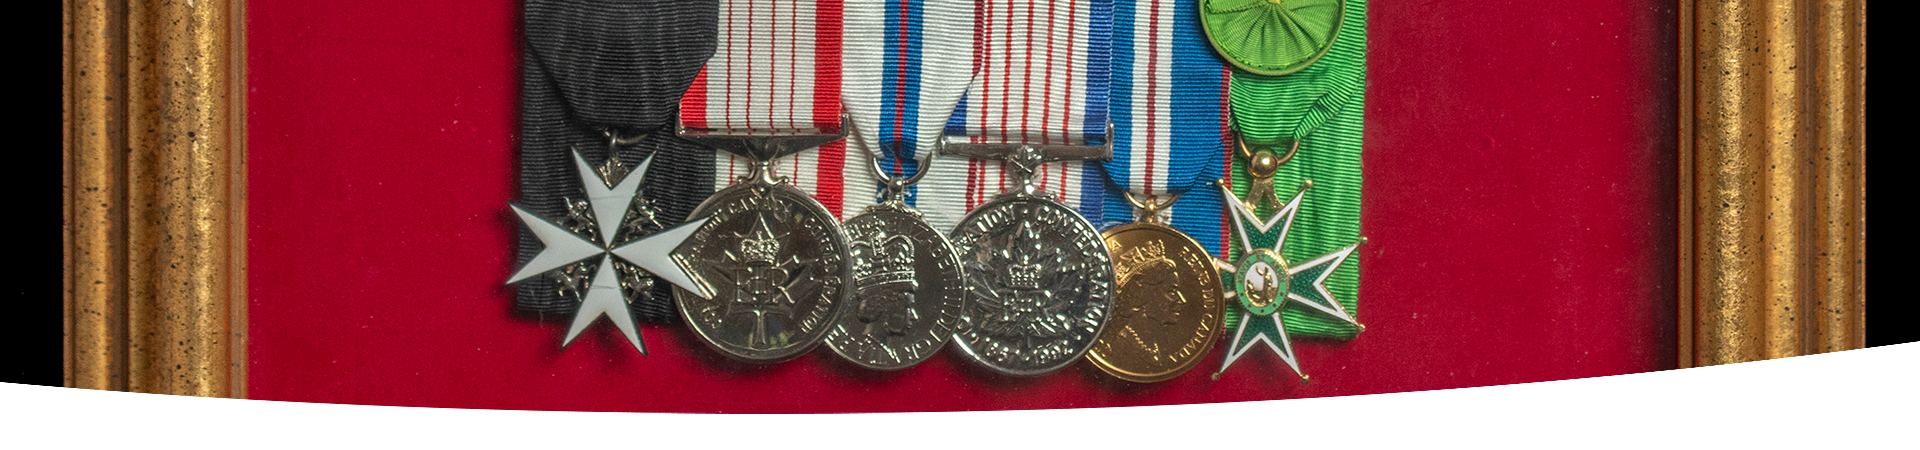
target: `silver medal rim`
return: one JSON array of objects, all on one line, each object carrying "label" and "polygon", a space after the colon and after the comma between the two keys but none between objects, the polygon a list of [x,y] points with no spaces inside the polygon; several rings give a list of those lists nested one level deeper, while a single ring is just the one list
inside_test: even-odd
[{"label": "silver medal rim", "polygon": [[689,329],[707,346],[735,360],[752,363],[769,364],[787,361],[805,354],[823,342],[833,324],[837,323],[852,293],[852,269],[845,232],[829,210],[815,198],[803,191],[785,184],[765,184],[748,182],[734,185],[716,192],[701,203],[689,214],[690,218],[706,217],[726,198],[743,195],[752,195],[751,190],[755,188],[769,189],[768,196],[786,195],[799,199],[807,212],[820,218],[829,230],[833,246],[840,252],[839,277],[842,281],[842,288],[830,309],[826,322],[814,336],[780,351],[767,351],[747,353],[724,346],[696,324],[686,306],[685,298],[698,296],[679,287],[674,288],[676,308]]},{"label": "silver medal rim", "polygon": [[[957,319],[966,310],[967,294],[968,288],[965,283],[965,270],[959,255],[948,237],[922,218],[915,215],[909,210],[875,205],[884,207],[880,209],[871,209],[849,219],[842,223],[851,223],[864,217],[887,215],[898,215],[908,219],[904,222],[928,232],[938,240],[938,244],[949,249],[947,259],[960,281],[956,294],[961,297],[953,323],[948,327],[948,332],[939,334],[941,338],[930,351],[924,353],[919,357],[898,365],[882,364],[878,362],[863,360],[850,355],[841,349],[830,328],[826,341],[828,348],[841,357],[862,367],[871,369],[892,371],[906,369],[925,361],[941,351],[950,342],[954,340],[954,332],[960,323]],[[849,285],[856,298],[860,288],[855,281]],[[841,318],[845,317],[847,313],[841,312]],[[850,296],[849,303],[853,303]],[[836,321],[835,328],[839,327]]]},{"label": "silver medal rim", "polygon": [[[1054,364],[1036,369],[1023,370],[995,365],[979,355],[961,336],[962,332],[958,328],[951,338],[952,344],[968,359],[995,372],[1007,375],[1026,377],[1046,375],[1063,369],[1083,359],[1105,330],[1111,316],[1113,304],[1113,274],[1110,267],[1106,272],[1108,289],[1104,294],[1109,300],[1102,308],[1101,319],[1089,339],[1069,356]],[[1034,202],[1044,207],[1055,208],[1065,213],[1083,233],[1091,237],[1100,252],[1107,255],[1107,263],[1111,265],[1111,253],[1100,231],[1082,215],[1065,205],[1049,198],[1036,196],[1014,195],[994,200],[971,211],[960,220],[950,234],[957,233],[979,216],[993,209],[1008,207],[1019,202]],[[955,245],[956,257],[960,255],[960,249]]]}]

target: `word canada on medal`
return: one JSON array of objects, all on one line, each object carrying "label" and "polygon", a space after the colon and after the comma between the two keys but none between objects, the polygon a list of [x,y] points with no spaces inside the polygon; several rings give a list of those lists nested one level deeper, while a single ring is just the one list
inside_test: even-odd
[{"label": "word canada on medal", "polygon": [[1190,237],[1159,224],[1135,223],[1111,229],[1105,233],[1106,242],[1113,251],[1117,284],[1114,312],[1106,330],[1088,354],[1088,359],[1104,371],[1124,380],[1145,383],[1171,379],[1194,367],[1218,339],[1225,310],[1221,278],[1211,256]]}]

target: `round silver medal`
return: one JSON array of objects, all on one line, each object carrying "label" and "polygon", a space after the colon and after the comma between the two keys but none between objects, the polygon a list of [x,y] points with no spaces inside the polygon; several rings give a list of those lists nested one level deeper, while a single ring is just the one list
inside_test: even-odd
[{"label": "round silver medal", "polygon": [[969,297],[955,335],[956,345],[967,357],[995,371],[1016,376],[1035,376],[1057,371],[1080,359],[1094,344],[1105,325],[1113,303],[1114,276],[1108,248],[1099,231],[1072,209],[1046,198],[1027,195],[1011,195],[986,204],[965,216],[949,237],[965,266]]},{"label": "round silver medal", "polygon": [[827,338],[828,346],[838,354],[863,367],[884,370],[895,370],[911,367],[936,353],[950,338],[959,322],[966,291],[959,258],[944,236],[925,222],[918,213],[894,203],[881,203],[846,221],[843,226],[851,242],[855,293],[851,302]]},{"label": "round silver medal", "polygon": [[845,288],[850,277],[847,238],[829,211],[805,192],[786,185],[753,180],[722,190],[698,206],[690,217],[711,217],[710,221],[692,235],[677,254],[712,294],[706,298],[684,289],[674,289],[680,312],[690,328],[706,343],[731,358],[754,363],[773,363],[797,357],[820,343],[837,318],[851,291]]}]

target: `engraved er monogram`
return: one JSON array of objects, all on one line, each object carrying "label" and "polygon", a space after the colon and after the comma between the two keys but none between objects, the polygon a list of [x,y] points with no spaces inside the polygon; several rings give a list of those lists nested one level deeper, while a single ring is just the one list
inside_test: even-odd
[{"label": "engraved er monogram", "polygon": [[775,236],[762,216],[751,233],[740,237],[739,252],[736,257],[736,263],[732,268],[733,278],[738,284],[729,314],[753,314],[755,323],[750,342],[757,344],[772,344],[767,327],[767,315],[773,314],[791,317],[795,301],[788,293],[789,286],[795,279],[796,266],[801,264],[797,257],[787,256],[782,260],[782,236]]}]

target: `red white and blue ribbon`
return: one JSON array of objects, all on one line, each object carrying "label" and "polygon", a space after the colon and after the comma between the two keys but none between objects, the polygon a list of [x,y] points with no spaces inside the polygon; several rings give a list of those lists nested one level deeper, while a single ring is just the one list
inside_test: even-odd
[{"label": "red white and blue ribbon", "polygon": [[[720,0],[717,50],[681,101],[681,122],[689,127],[725,129],[839,131],[841,126],[842,40],[843,11],[842,0]],[[785,176],[797,187],[812,195],[837,216],[843,213],[843,199],[848,198],[847,174],[864,173],[867,169],[847,163],[844,141],[835,141],[812,151],[805,151],[781,158],[774,165],[775,176]],[[716,188],[724,188],[748,173],[751,161],[727,152],[716,152]],[[870,188],[863,182],[856,190],[867,192]]]},{"label": "red white and blue ribbon", "polygon": [[[978,0],[973,11],[971,57],[976,71],[965,98],[949,119],[946,132],[951,142],[1104,146],[1107,128],[1113,11],[1113,0]],[[945,156],[920,184],[917,206],[935,228],[952,228],[965,213],[1013,186],[1003,161]],[[1032,180],[1041,190],[1082,213],[1103,209],[1101,178],[1085,161],[1066,161],[1045,164]]]},{"label": "red white and blue ribbon", "polygon": [[[920,171],[919,159],[933,151],[947,120],[968,88],[973,69],[972,48],[974,2],[970,0],[848,0],[846,4],[842,103],[855,126],[847,141],[855,156],[849,157],[849,167],[870,163],[863,158],[878,158],[879,166],[892,177],[908,177]],[[847,217],[859,211],[850,205],[875,198],[881,187],[862,166],[844,170],[848,188],[868,187],[863,198],[849,188]],[[917,186],[908,190],[906,200],[910,206],[918,203]],[[963,165],[940,165],[932,170],[960,171]]]},{"label": "red white and blue ribbon", "polygon": [[1088,219],[1103,229],[1132,221],[1133,208],[1121,191],[1129,191],[1144,200],[1149,194],[1167,202],[1167,194],[1180,195],[1179,200],[1160,212],[1170,225],[1191,236],[1209,250],[1224,255],[1227,228],[1222,193],[1208,184],[1228,175],[1231,155],[1227,92],[1230,70],[1206,41],[1194,2],[1186,0],[1114,0],[1113,48],[1110,111],[1115,130],[1115,145],[1112,160],[1095,163],[1111,183],[1098,212],[1082,208]]}]

